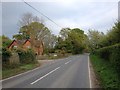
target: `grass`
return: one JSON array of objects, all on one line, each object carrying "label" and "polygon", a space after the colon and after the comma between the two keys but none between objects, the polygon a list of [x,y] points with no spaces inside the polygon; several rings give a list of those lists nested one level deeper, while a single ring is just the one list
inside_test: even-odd
[{"label": "grass", "polygon": [[92,63],[92,64],[97,76],[98,76],[99,80],[101,84],[101,87],[105,89],[106,90],[112,89],[115,88],[120,89],[120,82],[118,78],[119,77],[116,71],[111,64],[107,61],[102,59],[97,56],[93,55],[90,55],[90,59]]},{"label": "grass", "polygon": [[4,79],[18,74],[25,72],[29,70],[31,70],[41,65],[37,63],[33,63],[35,64],[28,64],[20,65],[19,67],[6,69],[2,70],[2,79]]},{"label": "grass", "polygon": [[[41,65],[37,63],[33,64],[35,63],[31,64],[26,64],[18,66],[17,66],[14,68],[7,68],[2,70],[2,79],[4,79],[18,74],[25,72],[29,70],[31,70]],[[58,56],[60,57],[56,56],[58,57],[52,56],[46,58],[42,57],[41,59],[45,60],[43,59],[47,60],[45,59],[57,59],[66,57],[68,56],[60,56],[62,57]],[[0,79],[1,79],[1,78],[0,77]]]}]

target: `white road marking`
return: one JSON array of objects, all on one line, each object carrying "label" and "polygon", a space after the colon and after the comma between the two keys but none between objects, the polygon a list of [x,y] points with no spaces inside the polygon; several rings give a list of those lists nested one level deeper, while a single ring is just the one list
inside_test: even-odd
[{"label": "white road marking", "polygon": [[61,67],[57,67],[57,68],[51,71],[38,79],[31,83],[29,84],[33,84],[39,81],[50,74],[59,69]]},{"label": "white road marking", "polygon": [[37,68],[30,70],[26,72],[21,73],[14,76],[12,76],[8,78],[1,80],[0,81],[1,82],[14,78],[25,74],[31,72],[40,68],[42,67],[37,67]]},{"label": "white road marking", "polygon": [[90,64],[89,55],[88,58],[88,66],[89,78],[90,88],[92,88],[91,76],[90,69]]},{"label": "white road marking", "polygon": [[[1,80],[0,79],[0,83],[7,80],[20,76],[28,73],[38,69],[42,67],[40,66],[41,67],[38,67],[34,69],[21,73],[14,76],[12,76],[8,78]],[[47,65],[45,64],[43,65],[42,66],[43,66]],[[55,62],[54,61],[54,63],[55,63]],[[52,63],[51,62],[51,64],[52,64]]]},{"label": "white road marking", "polygon": [[[12,76],[8,78],[0,80],[0,83],[7,80],[20,76],[28,73],[38,69],[42,67],[40,66],[41,67],[38,67],[34,69],[21,73],[14,76]],[[43,66],[47,65],[45,64],[43,65],[42,66]],[[55,63],[54,60],[53,63]],[[52,64],[52,63],[51,62],[51,64]]]},{"label": "white road marking", "polygon": [[71,60],[65,63],[66,64],[67,64],[71,62]]}]

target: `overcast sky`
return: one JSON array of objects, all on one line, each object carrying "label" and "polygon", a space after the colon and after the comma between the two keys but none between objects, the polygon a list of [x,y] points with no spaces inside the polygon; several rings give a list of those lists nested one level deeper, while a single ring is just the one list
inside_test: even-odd
[{"label": "overcast sky", "polygon": [[[34,2],[31,0],[33,2],[27,2],[31,5],[50,18],[62,27],[78,28],[82,29],[86,34],[88,31],[88,29],[94,29],[105,33],[111,28],[114,23],[118,18],[118,1],[120,0],[103,0],[105,1],[100,0],[100,2],[93,0],[84,0],[84,2],[79,0],[57,0],[50,0],[44,1]],[[15,0],[9,0],[11,2],[8,2],[8,0],[5,0],[2,3],[2,14],[0,14],[0,20],[2,16],[2,22],[0,22],[0,26],[1,24],[2,26],[2,34],[4,34],[9,37],[12,38],[12,35],[18,33],[19,29],[18,22],[21,18],[24,13],[29,12],[34,14],[32,15],[38,16],[40,19],[41,17],[45,20],[45,24],[54,34],[58,35],[59,32],[61,28],[57,26],[53,23],[28,6],[20,0],[16,0],[16,3]],[[1,8],[1,4],[0,3],[0,8]],[[24,0],[27,1],[29,0]],[[1,9],[0,10],[1,13]],[[0,27],[1,29],[1,26]]]}]

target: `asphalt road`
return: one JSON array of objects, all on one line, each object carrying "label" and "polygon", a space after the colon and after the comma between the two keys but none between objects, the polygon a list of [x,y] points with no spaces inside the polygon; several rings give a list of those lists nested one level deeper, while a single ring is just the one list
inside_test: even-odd
[{"label": "asphalt road", "polygon": [[90,88],[90,83],[88,61],[88,54],[85,54],[81,55],[71,56],[67,58],[54,61],[53,62],[53,63],[46,64],[30,72],[20,75],[16,77],[5,80],[2,83],[2,87],[5,88]]}]

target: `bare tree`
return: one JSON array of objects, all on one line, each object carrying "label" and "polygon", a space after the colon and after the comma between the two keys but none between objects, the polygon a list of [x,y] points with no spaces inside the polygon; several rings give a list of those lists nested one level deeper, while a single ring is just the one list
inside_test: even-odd
[{"label": "bare tree", "polygon": [[35,17],[32,13],[26,12],[28,13],[23,14],[22,18],[19,20],[18,24],[20,27],[28,25],[32,23],[33,22],[39,22],[44,24],[44,19],[42,17],[40,18],[36,16]]},{"label": "bare tree", "polygon": [[39,47],[40,43],[44,43],[45,46],[49,45],[48,46],[51,44],[52,46],[54,45],[52,45],[55,40],[53,37],[53,35],[52,35],[50,30],[44,25],[44,21],[41,17],[41,19],[36,16],[32,16],[34,15],[31,13],[25,13],[21,19],[20,21],[19,19],[20,31],[19,31],[20,33],[16,35],[14,35],[15,38],[20,39],[28,39],[28,37],[31,41],[33,47],[35,46]]},{"label": "bare tree", "polygon": [[22,17],[20,21],[19,19],[19,23],[21,26],[25,26],[28,25],[33,21],[33,17],[32,13],[25,13],[25,15],[24,13]]}]

